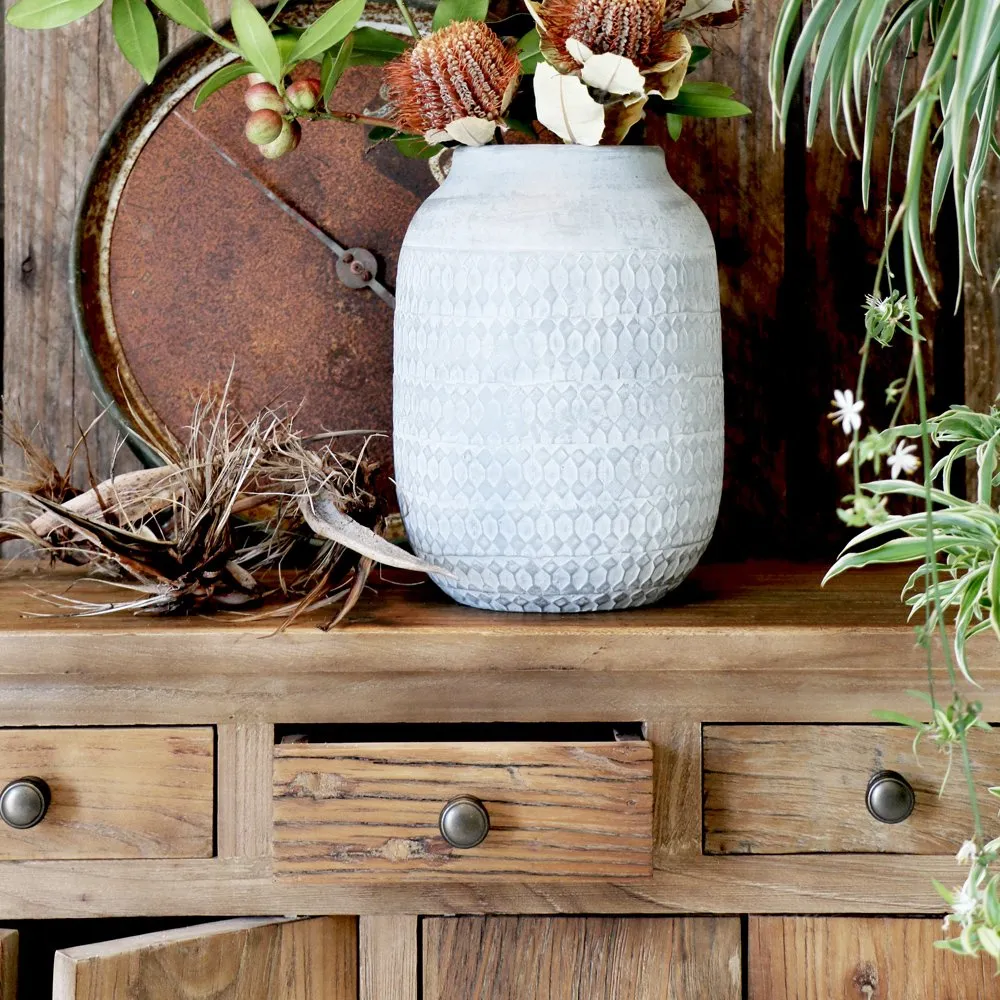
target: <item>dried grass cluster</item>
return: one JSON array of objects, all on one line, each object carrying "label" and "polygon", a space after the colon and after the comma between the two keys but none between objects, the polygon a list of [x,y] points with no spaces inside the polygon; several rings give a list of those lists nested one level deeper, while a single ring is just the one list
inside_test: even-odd
[{"label": "dried grass cluster", "polygon": [[0,491],[21,501],[0,523],[0,540],[21,539],[54,560],[88,568],[92,573],[133,593],[127,600],[103,604],[79,601],[65,595],[51,598],[63,614],[92,615],[121,611],[175,613],[248,607],[277,596],[285,603],[263,615],[284,617],[286,624],[306,611],[339,605],[338,612],[325,628],[337,623],[358,600],[375,563],[424,572],[434,569],[388,540],[390,483],[382,468],[364,459],[365,447],[354,457],[335,447],[342,435],[307,437],[296,429],[293,416],[267,409],[249,421],[238,416],[225,395],[196,406],[188,439],[161,454],[163,466],[117,475],[98,482],[87,460],[91,489],[76,491],[69,476],[75,460],[86,454],[89,428],[82,433],[67,470],[61,470],[17,428],[5,427],[6,436],[26,454],[26,473],[0,475]]}]

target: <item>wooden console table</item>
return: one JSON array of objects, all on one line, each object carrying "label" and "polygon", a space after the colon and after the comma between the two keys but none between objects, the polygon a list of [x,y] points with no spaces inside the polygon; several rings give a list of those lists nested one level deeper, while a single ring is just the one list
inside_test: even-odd
[{"label": "wooden console table", "polygon": [[[0,924],[28,919],[145,915],[322,917],[288,922],[244,919],[66,950],[56,956],[56,995],[63,997],[178,997],[190,977],[210,975],[189,954],[211,955],[218,996],[404,1000],[450,998],[758,998],[849,996],[927,998],[995,995],[991,968],[932,950],[942,906],[930,880],[961,881],[953,854],[970,827],[960,781],[936,795],[946,764],[929,746],[915,762],[906,729],[873,723],[874,707],[911,708],[903,692],[923,683],[923,656],[898,604],[899,573],[856,573],[819,590],[820,567],[762,563],[701,568],[667,606],[624,613],[559,617],[486,614],[451,605],[429,585],[381,588],[338,629],[324,634],[308,619],[275,636],[267,623],[109,616],[87,619],[23,617],[48,610],[31,593],[66,588],[68,575],[22,576],[0,582],[0,784],[34,778],[50,797],[43,819],[26,830],[0,824]],[[450,846],[437,825],[444,804],[465,796],[483,808],[489,832],[474,848]],[[873,775],[896,771],[913,793],[913,813],[901,823],[879,822],[865,804]],[[1000,713],[1000,647],[986,639],[973,648],[988,718]],[[986,774],[1000,763],[1000,752],[985,733],[974,755]],[[12,997],[13,937],[0,934],[0,979],[7,945],[7,995]],[[77,582],[73,596],[115,598],[110,589]]]}]

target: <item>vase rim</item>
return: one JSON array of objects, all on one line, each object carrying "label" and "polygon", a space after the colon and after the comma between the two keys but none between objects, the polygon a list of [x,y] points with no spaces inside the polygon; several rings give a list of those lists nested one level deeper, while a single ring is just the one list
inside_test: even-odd
[{"label": "vase rim", "polygon": [[471,154],[482,155],[507,155],[517,152],[538,151],[550,154],[568,152],[572,155],[599,155],[603,157],[614,157],[629,158],[640,155],[664,157],[664,149],[658,145],[601,146],[590,146],[568,143],[532,143],[526,142],[511,144],[491,144],[477,147],[459,146],[454,149],[454,155],[466,157]]}]

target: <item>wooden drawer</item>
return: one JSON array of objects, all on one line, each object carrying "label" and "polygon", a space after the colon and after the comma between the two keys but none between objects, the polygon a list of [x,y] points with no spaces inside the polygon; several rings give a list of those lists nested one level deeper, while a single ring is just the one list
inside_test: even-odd
[{"label": "wooden drawer", "polygon": [[[613,743],[527,743],[287,744],[274,748],[274,867],[279,877],[319,882],[348,874],[480,877],[620,878],[651,875],[652,827],[652,752],[648,742],[632,741]],[[453,849],[437,829],[443,804],[460,795],[472,795],[484,803],[490,819],[490,831],[479,847]]]},{"label": "wooden drawer", "polygon": [[214,735],[211,727],[161,728],[0,729],[0,788],[26,775],[41,778],[51,790],[51,802],[42,822],[28,830],[16,830],[0,821],[0,859],[204,858],[212,856],[214,815]]},{"label": "wooden drawer", "polygon": [[[919,762],[912,755],[913,731],[899,726],[859,725],[708,725],[703,731],[704,850],[710,854],[866,853],[951,854],[970,833],[969,807],[958,758],[943,796],[938,794],[948,762],[930,743],[921,744]],[[895,824],[880,822],[869,813],[866,804],[867,785],[875,773],[886,770],[899,772],[914,790],[914,809],[908,819]],[[980,783],[1000,771],[1000,747],[992,734],[977,732],[970,737],[977,769],[982,771]],[[1000,828],[991,809],[984,814],[989,838],[1000,834]]]}]

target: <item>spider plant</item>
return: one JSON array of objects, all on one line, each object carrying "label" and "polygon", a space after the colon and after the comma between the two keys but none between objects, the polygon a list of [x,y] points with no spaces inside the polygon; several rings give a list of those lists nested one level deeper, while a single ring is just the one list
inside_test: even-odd
[{"label": "spider plant", "polygon": [[[769,81],[776,140],[785,141],[796,91],[810,68],[805,128],[807,145],[815,140],[823,106],[827,108],[827,126],[839,147],[861,159],[863,205],[868,208],[873,189],[873,156],[878,132],[886,126],[884,104],[892,104],[889,178],[885,196],[885,242],[866,309],[866,323],[856,392],[840,395],[836,416],[852,436],[843,461],[853,460],[854,490],[842,520],[866,528],[854,539],[827,575],[874,564],[917,562],[902,595],[914,615],[923,616],[918,637],[927,650],[929,723],[890,712],[881,717],[910,725],[948,752],[959,750],[969,791],[973,836],[959,849],[958,860],[971,864],[967,880],[956,891],[937,886],[950,910],[944,926],[958,925],[961,934],[938,944],[961,954],[989,953],[1000,964],[1000,875],[990,870],[1000,859],[1000,842],[984,840],[967,739],[970,729],[985,727],[980,704],[963,693],[973,681],[966,644],[976,633],[993,630],[1000,639],[1000,516],[993,501],[1000,449],[1000,410],[982,414],[957,406],[933,420],[928,413],[919,300],[938,301],[925,251],[947,199],[952,199],[957,226],[958,288],[967,265],[983,275],[977,247],[977,210],[991,156],[1000,156],[996,133],[1000,99],[1000,2],[996,0],[815,0],[806,14],[802,0],[782,0],[770,56]],[[897,329],[909,336],[907,375],[890,386],[886,397],[897,402],[888,428],[859,435],[869,351],[890,348]],[[952,473],[958,459],[974,460],[979,472],[975,499],[966,500]],[[934,692],[933,636],[939,636],[951,698],[943,706]],[[887,505],[893,497],[921,498],[923,512],[893,515]],[[861,466],[870,461],[877,471],[886,458],[896,475],[862,484]],[[902,480],[900,471],[913,472],[919,463],[906,437],[919,438],[923,483]],[[902,256],[902,287],[897,289],[889,261],[890,249]],[[918,418],[912,425],[898,423],[906,403],[914,404]],[[893,173],[901,171],[900,198],[892,203]],[[935,447],[944,451],[939,461],[933,461]]]}]

